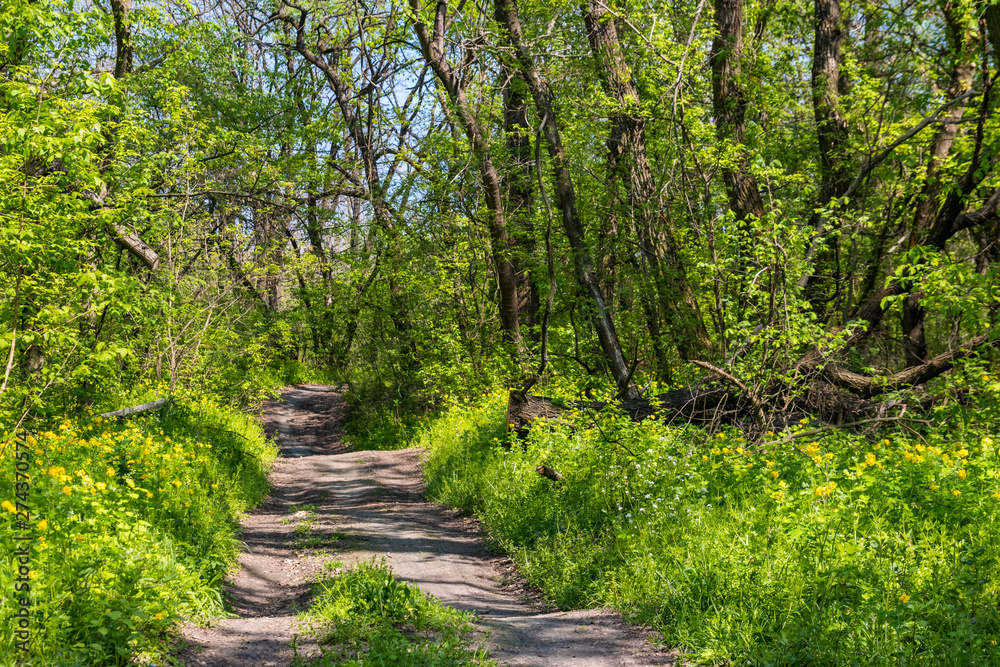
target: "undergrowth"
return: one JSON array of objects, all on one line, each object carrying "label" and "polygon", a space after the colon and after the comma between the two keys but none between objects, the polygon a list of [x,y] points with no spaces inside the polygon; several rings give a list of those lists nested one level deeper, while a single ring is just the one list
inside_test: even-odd
[{"label": "undergrowth", "polygon": [[[238,516],[261,501],[268,491],[267,471],[277,452],[256,419],[212,398],[178,391],[167,408],[119,421],[104,419],[90,412],[46,424],[37,421],[23,433],[30,486],[15,477],[15,457],[18,450],[15,434],[7,433],[0,444],[0,546],[8,567],[0,568],[0,665],[94,665],[161,664],[173,626],[182,620],[205,621],[224,612],[219,590],[226,572],[236,563]],[[6,622],[21,608],[14,594],[18,568],[14,552],[29,544],[30,651],[15,649],[15,623]],[[165,387],[148,386],[121,400],[118,405],[140,403],[164,395]],[[19,511],[30,507],[28,521]]]},{"label": "undergrowth", "polygon": [[[666,644],[684,649],[693,664],[812,665],[1000,665],[1000,572],[1000,454],[987,410],[941,416],[942,426],[922,435],[889,432],[874,441],[836,431],[753,448],[735,430],[710,433],[695,426],[667,426],[650,419],[637,425],[615,410],[566,412],[559,423],[537,421],[525,443],[504,440],[505,391],[463,405],[456,403],[420,430],[416,442],[430,452],[425,471],[430,498],[478,514],[496,546],[514,556],[526,578],[560,606],[608,605],[660,631]],[[555,468],[564,478],[556,483],[535,472],[539,464]],[[768,435],[771,443],[812,428],[801,423],[789,433]]]},{"label": "undergrowth", "polygon": [[445,667],[474,666],[485,667],[497,665],[484,649],[469,646],[474,627],[472,615],[445,606],[415,587],[396,579],[388,565],[374,560],[346,570],[338,563],[327,563],[334,571],[333,575],[316,583],[315,600],[310,610],[299,617],[312,634],[316,636],[321,648],[321,658],[308,662],[296,652],[295,665],[299,667],[306,665],[357,667],[379,666],[410,667],[424,666]]}]

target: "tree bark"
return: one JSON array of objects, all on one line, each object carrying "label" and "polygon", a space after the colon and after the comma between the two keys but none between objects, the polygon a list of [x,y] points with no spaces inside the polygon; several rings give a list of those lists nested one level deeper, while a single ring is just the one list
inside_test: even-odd
[{"label": "tree bark", "polygon": [[[843,21],[839,0],[814,0],[814,43],[811,82],[811,92],[819,151],[822,181],[817,202],[818,206],[825,207],[845,192],[850,184],[844,152],[848,137],[848,123],[841,106],[841,98],[847,91],[847,81],[840,71],[842,59],[842,46],[847,34]],[[809,224],[815,232],[805,257],[805,262],[815,267],[800,278],[797,285],[805,290],[813,303],[828,301],[821,292],[825,292],[816,282],[826,271],[822,268],[837,262],[839,235],[826,236],[828,217],[814,212]]]},{"label": "tree bark", "polygon": [[[715,115],[716,133],[720,142],[731,143],[740,151],[744,142],[746,128],[745,119],[747,102],[740,82],[743,47],[743,9],[742,0],[715,0],[715,24],[717,35],[713,40],[710,58],[713,76],[713,110]],[[735,166],[727,165],[722,169],[731,208],[740,222],[752,217],[759,218],[764,215],[764,206],[755,177],[750,173],[747,158],[742,154],[737,157]],[[748,240],[743,238],[744,250],[748,255]],[[741,229],[748,235],[748,227],[742,224]]]},{"label": "tree bark", "polygon": [[[609,166],[616,179],[620,180],[628,196],[628,206],[635,214],[637,235],[643,259],[653,277],[660,312],[666,315],[668,329],[681,357],[686,360],[698,357],[711,348],[711,342],[704,324],[696,298],[688,280],[673,226],[659,214],[660,204],[646,149],[646,121],[638,91],[620,44],[615,23],[600,0],[587,0],[584,10],[584,20],[590,44],[605,92],[615,100],[616,106],[611,117],[611,133],[607,142]],[[657,336],[660,331],[653,312],[647,312],[651,335]]]},{"label": "tree bark", "polygon": [[114,27],[116,40],[115,77],[118,81],[133,71],[133,54],[131,18],[132,0],[111,0],[111,5],[114,21]]},{"label": "tree bark", "polygon": [[479,168],[486,208],[486,220],[491,240],[491,248],[499,286],[501,327],[506,340],[515,344],[519,351],[523,354],[523,344],[520,330],[517,271],[513,263],[514,249],[507,230],[499,175],[494,164],[486,132],[477,119],[466,96],[465,89],[458,75],[446,58],[444,43],[447,14],[447,1],[441,0],[436,1],[433,25],[431,29],[420,19],[421,0],[409,0],[414,26],[425,62],[429,65],[445,89],[451,102],[455,106],[459,121],[470,143]]},{"label": "tree bark", "polygon": [[628,398],[638,398],[638,393],[630,381],[630,372],[622,351],[612,318],[593,269],[591,250],[586,240],[582,220],[577,206],[575,189],[559,131],[558,120],[552,104],[552,94],[535,65],[534,59],[524,44],[523,33],[519,18],[516,0],[495,0],[495,15],[502,18],[520,68],[531,91],[537,113],[542,119],[542,128],[553,170],[557,206],[560,210],[564,229],[572,250],[577,281],[590,302],[593,322],[607,363],[620,392]]},{"label": "tree bark", "polygon": [[845,167],[843,151],[848,137],[848,123],[841,107],[840,99],[847,89],[846,78],[841,75],[842,47],[846,37],[839,0],[814,0],[815,33],[811,83],[812,100],[822,167],[823,181],[819,199],[821,206],[825,206],[834,198],[846,191],[851,179]]},{"label": "tree bark", "polygon": [[[953,105],[948,109],[931,142],[924,182],[911,228],[910,247],[914,246],[924,230],[932,224],[938,207],[938,200],[942,190],[942,163],[946,160],[959,130],[958,122],[963,118],[966,106],[964,102]],[[952,66],[947,94],[950,99],[956,98],[971,90],[975,69],[972,53],[976,46],[976,34],[962,25],[962,19],[954,2],[944,2],[943,11],[948,25],[952,52]],[[907,366],[914,367],[926,363],[928,351],[924,322],[926,313],[921,304],[923,292],[918,289],[909,295],[903,305],[901,317],[903,341]]]},{"label": "tree bark", "polygon": [[512,259],[517,283],[517,304],[522,323],[532,331],[532,339],[538,339],[533,329],[538,323],[540,304],[538,283],[528,268],[528,259],[534,254],[536,243],[533,219],[534,197],[534,164],[528,119],[529,101],[525,95],[526,84],[506,62],[502,61],[500,65],[500,86],[502,95],[505,141],[507,160],[501,175],[501,188],[506,207],[506,216],[516,252]]}]

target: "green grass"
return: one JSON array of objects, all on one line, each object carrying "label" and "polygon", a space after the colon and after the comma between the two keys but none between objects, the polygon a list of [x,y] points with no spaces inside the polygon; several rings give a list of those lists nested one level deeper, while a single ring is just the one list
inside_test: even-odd
[{"label": "green grass", "polygon": [[[0,665],[114,665],[162,663],[173,627],[181,620],[203,621],[224,613],[219,587],[238,557],[237,531],[241,514],[261,501],[268,491],[267,471],[278,452],[255,419],[202,396],[177,395],[171,410],[140,415],[119,423],[88,415],[32,428],[29,435],[31,487],[27,498],[31,511],[31,651],[25,654],[13,649],[12,623],[0,623]],[[8,565],[23,533],[10,509],[17,499],[14,460],[15,445],[8,435],[0,464],[0,547],[5,559],[0,571],[0,618],[9,618],[15,611],[13,596],[15,569]],[[129,398],[136,403],[156,397],[150,393]]]},{"label": "green grass", "polygon": [[342,665],[346,667],[389,666],[398,667],[423,666],[450,667],[495,665],[485,650],[471,646],[473,615],[446,607],[414,586],[398,581],[384,561],[363,563],[350,570],[344,570],[339,563],[327,564],[336,573],[317,583],[316,598],[310,610],[298,617],[319,641],[323,657],[308,663],[296,653],[295,665]]},{"label": "green grass", "polygon": [[[496,547],[513,555],[526,577],[560,607],[608,605],[662,632],[665,643],[684,649],[694,664],[806,665],[1000,665],[1000,569],[1000,468],[995,433],[981,422],[939,429],[925,435],[889,434],[875,442],[835,432],[763,448],[749,446],[737,431],[710,434],[697,427],[668,427],[651,420],[638,425],[613,412],[565,414],[568,425],[537,424],[523,446],[502,447],[505,392],[469,405],[452,407],[421,430],[417,442],[430,451],[426,470],[431,498],[479,515]],[[557,484],[534,472],[540,463],[555,468],[565,479]]]}]

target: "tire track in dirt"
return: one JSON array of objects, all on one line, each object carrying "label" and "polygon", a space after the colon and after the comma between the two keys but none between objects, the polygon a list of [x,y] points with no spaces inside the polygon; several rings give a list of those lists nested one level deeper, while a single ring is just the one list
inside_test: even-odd
[{"label": "tire track in dirt", "polygon": [[[385,558],[397,577],[414,583],[446,604],[479,615],[480,638],[500,663],[515,666],[555,666],[632,667],[673,664],[677,653],[658,651],[641,631],[625,624],[618,615],[606,610],[544,611],[511,590],[525,587],[499,584],[510,569],[508,560],[491,556],[484,547],[475,521],[445,507],[424,501],[419,450],[346,452],[338,427],[344,404],[333,386],[297,385],[282,393],[283,402],[269,402],[265,412],[267,426],[278,437],[283,453],[272,473],[272,493],[261,507],[247,515],[241,539],[246,546],[239,572],[230,580],[229,597],[239,618],[226,620],[211,628],[185,627],[183,635],[190,645],[177,656],[189,665],[237,667],[281,666],[291,664],[290,642],[298,630],[292,615],[308,606],[311,583],[326,560],[338,560],[349,566],[373,558]],[[294,522],[288,522],[291,510],[302,505],[314,506],[310,536],[327,542],[326,552],[295,548]],[[319,647],[299,642],[299,654],[315,655]]]}]

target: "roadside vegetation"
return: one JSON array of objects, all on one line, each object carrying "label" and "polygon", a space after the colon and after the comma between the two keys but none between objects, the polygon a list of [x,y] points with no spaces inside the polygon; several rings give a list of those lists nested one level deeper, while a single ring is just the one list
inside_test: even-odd
[{"label": "roadside vegetation", "polygon": [[[71,418],[36,424],[23,437],[30,453],[30,494],[20,495],[14,476],[15,438],[8,438],[0,456],[1,548],[11,554],[30,533],[31,651],[13,651],[15,623],[0,623],[1,665],[100,665],[157,664],[165,659],[173,628],[181,621],[204,622],[224,614],[222,579],[233,568],[240,548],[236,538],[240,515],[260,502],[268,491],[267,472],[278,450],[266,437],[258,420],[202,393],[178,390],[165,408],[122,420],[100,418],[91,409]],[[0,568],[0,616],[9,620],[18,611],[17,598],[5,593],[14,590],[16,569]],[[152,385],[119,397],[122,404],[137,404],[164,395],[167,387]],[[30,531],[23,531],[16,517],[19,500],[31,509]]]},{"label": "roadside vegetation", "polygon": [[[710,431],[651,419],[635,424],[615,410],[570,412],[559,425],[539,420],[524,443],[504,438],[505,391],[449,408],[427,425],[416,442],[430,452],[426,470],[430,497],[479,515],[497,548],[512,555],[527,578],[559,606],[608,605],[661,632],[666,645],[681,647],[694,664],[748,664],[991,665],[1000,663],[1000,455],[995,396],[985,396],[979,410],[961,408],[938,417],[950,427],[917,432],[894,431],[867,438],[832,430],[784,442],[784,437],[815,429],[806,422],[752,444],[737,430]],[[564,476],[558,483],[536,473],[536,466],[547,465]],[[550,386],[551,395],[576,398],[563,387]]]},{"label": "roadside vegetation", "polygon": [[[883,429],[856,436],[805,420],[749,443],[744,432],[726,427],[715,430],[651,419],[636,424],[616,409],[567,411],[556,421],[537,420],[524,442],[505,434],[506,390],[455,400],[422,418],[416,437],[397,440],[397,446],[419,445],[429,452],[425,470],[430,498],[478,515],[495,549],[511,555],[526,578],[559,607],[609,606],[661,633],[665,645],[682,649],[691,665],[751,664],[991,665],[1000,663],[1000,433],[996,382],[972,367],[975,403],[937,412],[935,428]],[[544,386],[544,394],[569,403],[580,397],[579,387],[566,380]],[[536,472],[544,464],[563,477],[556,482]]]},{"label": "roadside vegetation", "polygon": [[306,661],[296,654],[295,667],[306,665],[356,667],[392,666],[405,667],[497,667],[486,650],[475,647],[474,615],[447,607],[415,586],[397,580],[386,562],[374,560],[346,570],[340,562],[327,562],[327,575],[321,576],[314,590],[315,597],[310,609],[299,616],[307,633],[317,637],[322,653],[321,659]]}]

